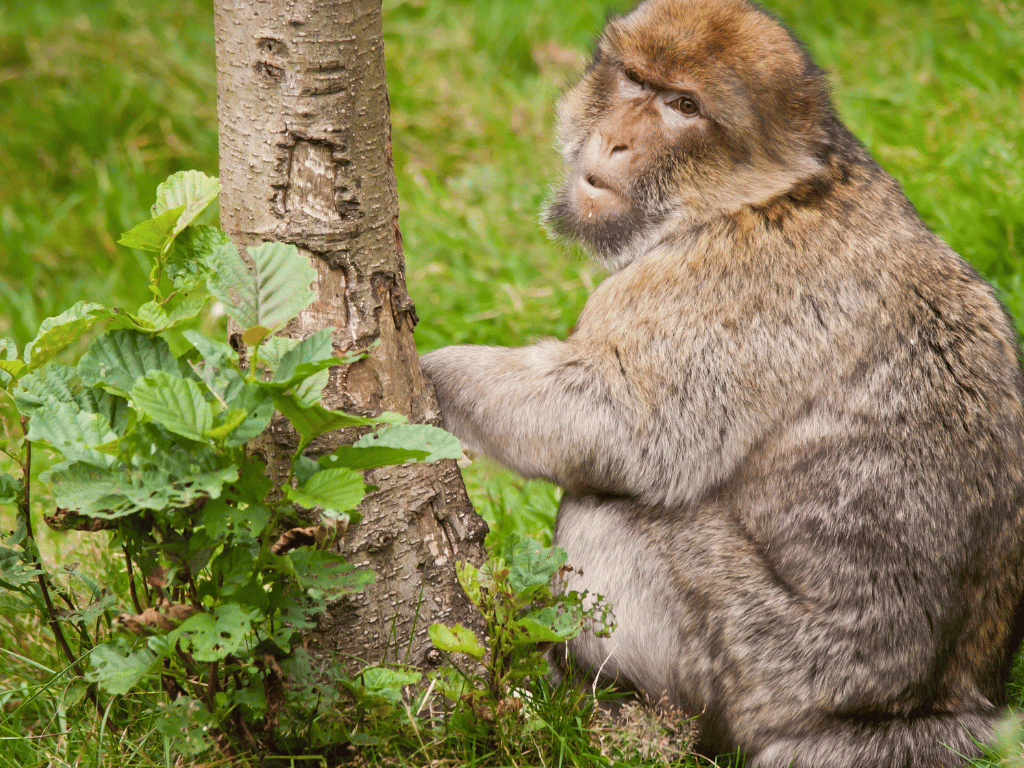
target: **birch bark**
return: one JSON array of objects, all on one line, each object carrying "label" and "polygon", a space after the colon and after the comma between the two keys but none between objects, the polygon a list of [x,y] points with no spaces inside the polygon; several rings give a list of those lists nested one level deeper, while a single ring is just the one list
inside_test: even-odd
[{"label": "birch bark", "polygon": [[[294,243],[317,269],[314,302],[285,332],[301,339],[324,327],[334,327],[335,352],[370,351],[360,362],[333,369],[323,405],[366,415],[389,410],[406,414],[412,422],[439,422],[436,401],[420,370],[412,334],[417,316],[406,290],[391,145],[389,105],[385,77],[380,0],[215,0],[220,144],[221,223],[240,249],[270,240]],[[472,623],[470,608],[456,581],[453,564],[459,560],[482,561],[486,526],[469,505],[457,466],[452,462],[381,469],[368,473],[367,482],[378,487],[359,508],[365,519],[349,531],[339,547],[353,564],[375,570],[378,579],[361,595],[335,603],[309,640],[311,647],[346,658],[350,655],[371,662],[401,660],[420,665],[436,662],[425,630],[431,621]],[[276,420],[254,447],[265,457],[272,472],[279,472],[296,448],[297,438],[284,422]],[[351,436],[335,434],[312,444],[311,452],[325,452]]]}]

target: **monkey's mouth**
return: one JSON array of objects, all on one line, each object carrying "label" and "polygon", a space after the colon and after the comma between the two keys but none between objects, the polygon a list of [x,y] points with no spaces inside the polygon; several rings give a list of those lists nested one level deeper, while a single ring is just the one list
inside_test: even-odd
[{"label": "monkey's mouth", "polygon": [[583,179],[589,186],[599,190],[606,190],[615,194],[619,194],[609,184],[594,174],[589,174],[583,177]]},{"label": "monkey's mouth", "polygon": [[575,186],[575,197],[580,209],[588,218],[596,215],[606,215],[629,206],[621,193],[604,179],[594,174],[581,173],[577,179]]}]

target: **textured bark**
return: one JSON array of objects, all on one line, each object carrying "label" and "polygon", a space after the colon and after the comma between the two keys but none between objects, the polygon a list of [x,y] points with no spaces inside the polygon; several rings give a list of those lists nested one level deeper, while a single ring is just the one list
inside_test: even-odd
[{"label": "textured bark", "polygon": [[[411,334],[417,317],[405,287],[382,42],[380,0],[216,0],[216,20],[222,226],[240,248],[272,240],[293,243],[310,258],[317,271],[316,300],[286,331],[299,339],[325,327],[333,327],[336,352],[371,351],[362,361],[333,369],[323,404],[365,415],[397,410],[416,422],[438,422],[437,404],[422,374]],[[360,507],[365,520],[351,529],[340,546],[351,562],[377,571],[377,581],[360,596],[335,603],[309,642],[314,648],[374,661],[401,659],[420,664],[434,660],[425,632],[430,621],[472,622],[469,606],[455,579],[454,563],[459,560],[481,561],[486,524],[473,512],[454,462],[385,468],[368,473],[368,482],[379,487]],[[267,459],[271,472],[281,473],[298,443],[288,424],[278,418],[254,448]],[[331,435],[314,442],[311,453],[323,452],[354,435]]]}]

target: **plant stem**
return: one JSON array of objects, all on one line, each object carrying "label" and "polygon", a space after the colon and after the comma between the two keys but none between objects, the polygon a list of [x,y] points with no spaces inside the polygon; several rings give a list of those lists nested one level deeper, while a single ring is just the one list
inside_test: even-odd
[{"label": "plant stem", "polygon": [[134,574],[132,560],[127,545],[123,545],[122,548],[126,558],[126,568],[128,579],[130,595],[134,606],[138,614],[142,614],[142,608],[138,596],[136,586],[134,579]]},{"label": "plant stem", "polygon": [[[60,648],[79,677],[84,677],[84,672],[78,660],[72,652],[58,621],[51,598],[46,576],[32,526],[30,486],[32,451],[32,443],[26,439],[25,444],[25,460],[22,465],[24,492],[20,510],[24,516],[28,545],[26,549],[37,571],[37,578],[46,609],[48,623]],[[90,688],[87,694],[100,713],[103,713],[94,691]],[[21,424],[24,435],[28,433],[27,417],[21,416]]]}]

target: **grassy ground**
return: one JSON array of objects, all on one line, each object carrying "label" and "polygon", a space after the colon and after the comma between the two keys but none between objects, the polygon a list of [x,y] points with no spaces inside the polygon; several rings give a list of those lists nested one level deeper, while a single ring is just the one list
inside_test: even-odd
[{"label": "grassy ground", "polygon": [[[581,64],[608,11],[629,4],[602,0],[387,0],[385,27],[395,151],[410,286],[421,320],[416,336],[423,350],[458,342],[516,345],[567,333],[601,273],[578,255],[550,242],[536,223],[548,183],[560,172],[551,131],[554,99]],[[217,173],[212,11],[207,3],[146,0],[38,0],[0,5],[0,335],[28,341],[42,319],[80,300],[101,296],[131,304],[145,299],[142,266],[133,253],[115,245],[116,235],[146,214],[156,184],[172,171],[189,168]],[[930,226],[998,285],[1020,324],[1024,319],[1024,86],[1021,71],[1024,11],[1019,0],[949,0],[943,3],[848,0],[767,3],[805,40],[817,62],[831,72],[840,113],[889,171],[898,177]],[[481,461],[466,474],[476,500],[498,533],[519,528],[543,537],[550,528],[557,493],[547,485],[518,481]],[[0,677],[13,682],[3,701],[48,693],[35,686],[59,663],[35,627],[15,623],[0,634]],[[0,744],[0,765],[32,765],[44,759],[40,751],[12,752]],[[0,738],[22,733],[22,725],[6,722]],[[55,732],[64,716],[56,703],[49,712]],[[86,764],[122,764],[90,753]],[[75,761],[74,740],[63,744],[71,756],[54,760]]]}]

